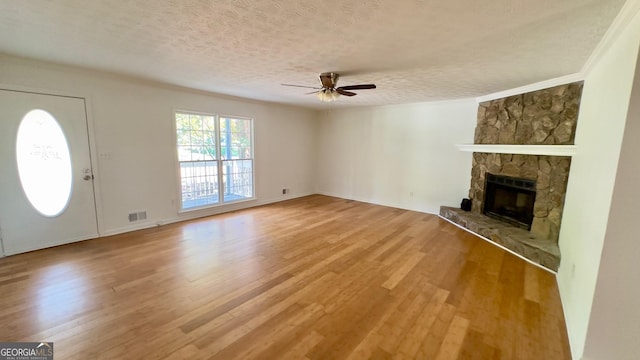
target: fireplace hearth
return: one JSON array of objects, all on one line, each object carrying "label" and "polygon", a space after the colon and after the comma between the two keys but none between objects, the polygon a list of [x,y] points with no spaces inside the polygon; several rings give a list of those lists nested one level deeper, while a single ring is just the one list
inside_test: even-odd
[{"label": "fireplace hearth", "polygon": [[530,230],[534,216],[534,206],[536,194],[536,183],[534,180],[518,178],[487,173],[486,178],[485,195],[483,211],[485,215],[489,216],[527,230]]}]

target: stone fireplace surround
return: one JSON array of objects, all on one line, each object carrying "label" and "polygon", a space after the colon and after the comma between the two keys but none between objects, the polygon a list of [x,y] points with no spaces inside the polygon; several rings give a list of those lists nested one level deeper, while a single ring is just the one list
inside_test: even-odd
[{"label": "stone fireplace surround", "polygon": [[571,157],[530,155],[473,153],[473,158],[471,187],[469,196],[473,199],[472,211],[481,215],[484,205],[486,173],[529,179],[536,182],[536,197],[534,205],[534,216],[530,232],[543,238],[554,240],[557,244],[569,171]]},{"label": "stone fireplace surround", "polygon": [[[538,155],[536,151],[526,154],[490,153],[491,145],[533,145],[562,147],[574,143],[582,86],[582,81],[481,103],[478,109],[478,121],[474,140],[474,144],[489,144],[473,154],[472,172],[469,196],[473,200],[471,212],[466,212],[456,208],[442,206],[439,213],[442,217],[492,241],[552,271],[556,271],[560,262],[558,239],[571,160],[569,156]],[[536,199],[534,205],[534,218],[531,231],[524,230],[482,214],[486,173],[536,180]]]}]

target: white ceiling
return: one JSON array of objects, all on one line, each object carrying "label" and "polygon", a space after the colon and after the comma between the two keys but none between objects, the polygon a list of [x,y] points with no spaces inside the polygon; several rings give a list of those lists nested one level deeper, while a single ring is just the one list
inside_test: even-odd
[{"label": "white ceiling", "polygon": [[[316,108],[409,103],[479,96],[579,72],[623,5],[625,0],[325,0],[123,0],[105,1],[83,0],[0,0],[0,52],[129,75],[192,88],[242,97]],[[319,86],[318,73],[332,71],[342,74],[339,86],[374,82],[379,89],[357,91],[359,95],[351,98],[343,97],[331,104],[321,103],[314,95],[304,95],[307,89],[281,86],[280,83]]]}]

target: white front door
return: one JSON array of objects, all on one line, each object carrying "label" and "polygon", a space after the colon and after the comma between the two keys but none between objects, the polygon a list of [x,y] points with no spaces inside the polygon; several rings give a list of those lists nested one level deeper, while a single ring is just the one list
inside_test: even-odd
[{"label": "white front door", "polygon": [[97,237],[97,223],[86,116],[85,99],[79,98],[21,92],[0,89],[0,236],[4,256]]}]

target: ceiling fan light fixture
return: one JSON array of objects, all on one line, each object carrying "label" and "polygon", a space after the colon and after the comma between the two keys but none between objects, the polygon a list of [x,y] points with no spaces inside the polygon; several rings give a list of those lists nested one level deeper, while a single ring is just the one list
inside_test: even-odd
[{"label": "ceiling fan light fixture", "polygon": [[331,102],[335,100],[337,100],[340,95],[335,89],[321,89],[317,94],[318,99],[324,102]]}]

